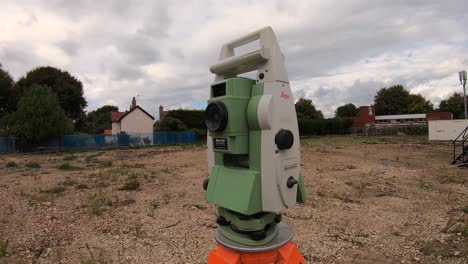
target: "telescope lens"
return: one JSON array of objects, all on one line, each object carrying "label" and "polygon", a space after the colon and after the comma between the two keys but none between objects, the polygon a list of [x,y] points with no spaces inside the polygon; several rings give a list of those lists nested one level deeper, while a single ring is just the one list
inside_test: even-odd
[{"label": "telescope lens", "polygon": [[220,102],[213,102],[208,105],[205,111],[205,124],[208,129],[213,132],[220,132],[224,130],[226,128],[228,120],[228,114],[227,109],[224,103]]}]

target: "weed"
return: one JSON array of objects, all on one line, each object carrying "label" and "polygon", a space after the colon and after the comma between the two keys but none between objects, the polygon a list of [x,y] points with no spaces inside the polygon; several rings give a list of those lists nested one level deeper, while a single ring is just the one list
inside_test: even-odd
[{"label": "weed", "polygon": [[0,257],[4,257],[7,256],[8,252],[9,241],[7,240],[0,240]]},{"label": "weed", "polygon": [[127,179],[127,180],[124,184],[119,190],[125,190],[129,191],[136,190],[138,189],[140,185],[138,180],[136,179]]},{"label": "weed", "polygon": [[18,167],[17,163],[13,161],[10,161],[6,163],[6,167],[9,168],[13,168]]},{"label": "weed", "polygon": [[82,170],[83,168],[76,166],[72,165],[69,163],[64,163],[57,167],[58,169],[66,171],[75,171]]},{"label": "weed", "polygon": [[79,190],[88,189],[90,188],[85,184],[77,184],[75,188]]},{"label": "weed", "polygon": [[37,193],[39,194],[32,195],[29,200],[28,203],[30,206],[35,206],[35,205],[51,201],[53,197],[52,196],[45,193]]},{"label": "weed", "polygon": [[133,229],[135,237],[140,238],[142,231],[142,224],[138,223],[137,223],[133,225]]},{"label": "weed", "polygon": [[65,188],[64,187],[59,185],[60,186],[57,186],[51,187],[41,191],[42,193],[51,194],[51,195],[56,194],[60,194],[64,192],[65,190]]},{"label": "weed", "polygon": [[419,187],[424,190],[431,191],[435,188],[434,187],[431,183],[423,181],[424,180],[419,179],[418,181],[419,183]]},{"label": "weed", "polygon": [[137,163],[133,164],[128,164],[124,163],[123,162],[122,167],[127,168],[144,168],[145,166],[145,164],[141,164]]},{"label": "weed", "polygon": [[104,154],[104,152],[97,152],[99,153],[92,154],[86,157],[85,160],[87,163],[98,160],[96,158]]},{"label": "weed", "polygon": [[72,154],[73,155],[68,155],[63,158],[63,160],[68,161],[75,160],[77,157],[76,156]]},{"label": "weed", "polygon": [[95,260],[91,259],[87,259],[86,260],[82,260],[81,259],[80,264],[98,264]]},{"label": "weed", "polygon": [[30,168],[34,169],[41,168],[41,165],[39,163],[35,162],[29,162],[24,165],[28,168]]},{"label": "weed", "polygon": [[110,167],[114,164],[113,163],[112,161],[100,161],[99,164],[100,164],[99,166],[103,168]]},{"label": "weed", "polygon": [[100,216],[106,209],[106,207],[108,207],[112,206],[113,202],[111,198],[101,193],[97,193],[92,195],[88,197],[89,203],[88,207],[89,213],[94,214],[92,215]]},{"label": "weed", "polygon": [[61,185],[66,186],[73,186],[77,184],[77,181],[69,179],[67,179],[61,183],[63,184]]}]

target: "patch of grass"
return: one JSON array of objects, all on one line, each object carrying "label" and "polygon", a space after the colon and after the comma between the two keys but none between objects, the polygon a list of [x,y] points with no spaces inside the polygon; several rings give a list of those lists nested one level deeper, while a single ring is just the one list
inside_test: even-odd
[{"label": "patch of grass", "polygon": [[69,179],[67,179],[61,183],[63,184],[61,185],[66,186],[73,186],[77,184],[77,181]]},{"label": "patch of grass", "polygon": [[76,156],[72,154],[73,155],[68,155],[63,158],[63,160],[68,161],[75,160],[77,157]]},{"label": "patch of grass", "polygon": [[76,166],[72,165],[69,163],[64,163],[57,167],[58,169],[66,171],[76,171],[83,170],[83,168]]},{"label": "patch of grass", "polygon": [[142,224],[138,223],[137,223],[133,225],[133,230],[135,237],[140,238],[142,233]]},{"label": "patch of grass", "polygon": [[122,167],[127,168],[144,168],[145,166],[145,164],[136,163],[134,164],[128,164],[124,163],[123,162]]},{"label": "patch of grass", "polygon": [[90,188],[85,184],[77,184],[75,188],[79,190],[88,189]]},{"label": "patch of grass", "polygon": [[65,190],[66,189],[62,186],[59,185],[57,186],[50,187],[46,189],[41,191],[42,193],[51,194],[51,195],[56,194],[60,194],[64,192]]},{"label": "patch of grass", "polygon": [[424,180],[420,179],[418,180],[419,184],[419,188],[423,189],[424,190],[430,191],[434,190],[434,186],[431,183],[423,181]]},{"label": "patch of grass", "polygon": [[107,196],[102,193],[98,193],[96,194],[90,195],[88,198],[89,202],[88,207],[89,213],[90,213],[97,216],[103,215],[101,214],[108,209],[106,208],[112,206],[113,202],[111,198]]},{"label": "patch of grass", "polygon": [[34,169],[41,168],[41,165],[39,163],[35,162],[29,162],[24,165],[28,168],[30,168]]},{"label": "patch of grass", "polygon": [[85,259],[87,260],[82,260],[81,259],[80,264],[97,264],[99,263],[92,259]]},{"label": "patch of grass", "polygon": [[104,152],[97,152],[99,153],[95,153],[90,155],[85,158],[85,160],[87,163],[95,161],[97,157],[98,157],[104,154]]},{"label": "patch of grass", "polygon": [[18,167],[17,163],[13,161],[10,161],[6,163],[6,168],[14,168]]},{"label": "patch of grass", "polygon": [[99,167],[103,168],[112,167],[113,163],[112,161],[96,161],[96,163],[99,163]]},{"label": "patch of grass", "polygon": [[34,206],[40,204],[51,201],[53,198],[53,196],[45,193],[37,193],[39,194],[32,195],[29,200],[28,203],[30,206]]},{"label": "patch of grass", "polygon": [[7,256],[8,254],[9,241],[7,240],[0,240],[0,258],[3,257]]},{"label": "patch of grass", "polygon": [[138,176],[141,175],[137,173],[133,173],[131,174],[130,174],[124,184],[119,190],[124,190],[131,191],[139,189],[140,185],[139,181],[138,180]]}]

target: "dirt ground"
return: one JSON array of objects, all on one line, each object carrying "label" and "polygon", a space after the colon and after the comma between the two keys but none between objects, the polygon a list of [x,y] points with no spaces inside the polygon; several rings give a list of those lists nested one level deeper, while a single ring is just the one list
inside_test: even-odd
[{"label": "dirt ground", "polygon": [[[210,250],[214,248],[215,208],[204,200],[202,181],[207,175],[206,146],[183,146],[42,154],[0,155],[0,263],[205,263]],[[310,263],[468,263],[468,169],[449,166],[452,150],[448,144],[433,144],[419,138],[324,137],[302,140],[302,174],[305,180],[308,202],[285,211],[283,219],[294,231],[294,240]]]}]

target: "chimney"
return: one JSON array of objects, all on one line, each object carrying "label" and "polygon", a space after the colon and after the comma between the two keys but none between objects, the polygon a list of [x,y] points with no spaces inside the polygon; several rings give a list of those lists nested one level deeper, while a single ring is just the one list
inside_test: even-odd
[{"label": "chimney", "polygon": [[132,100],[131,109],[130,110],[134,109],[136,106],[136,100],[134,96]]},{"label": "chimney", "polygon": [[159,119],[161,122],[164,117],[165,115],[165,112],[162,105],[160,105],[159,108]]}]

